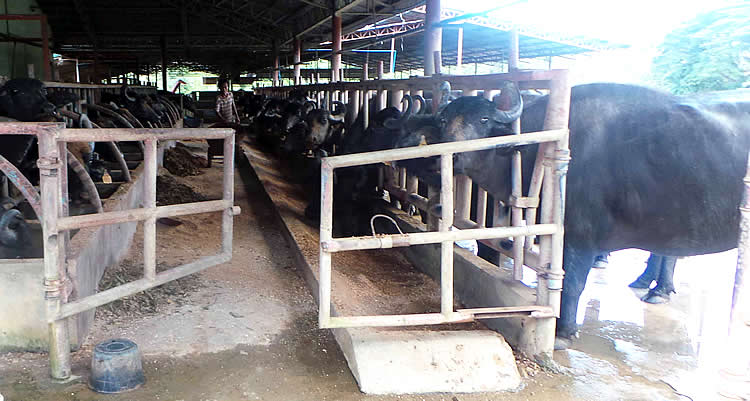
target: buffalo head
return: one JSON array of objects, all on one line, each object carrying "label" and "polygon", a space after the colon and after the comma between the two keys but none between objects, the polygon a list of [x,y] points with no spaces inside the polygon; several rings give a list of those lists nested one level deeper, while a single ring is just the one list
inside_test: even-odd
[{"label": "buffalo head", "polygon": [[501,94],[491,101],[475,96],[460,97],[449,104],[440,112],[440,118],[443,125],[442,136],[443,142],[484,138],[506,134],[510,132],[509,125],[520,117],[523,107],[523,101],[516,85],[507,81],[503,86]]},{"label": "buffalo head", "polygon": [[314,149],[320,146],[331,138],[334,134],[334,130],[340,128],[346,114],[346,107],[341,101],[332,101],[333,111],[329,111],[322,109],[316,109],[307,114],[306,121],[308,128],[308,132],[306,142],[308,149]]},{"label": "buffalo head", "polygon": [[21,121],[48,121],[53,117],[55,110],[55,106],[46,99],[46,90],[42,82],[36,79],[24,78],[8,80],[0,89],[0,114]]}]

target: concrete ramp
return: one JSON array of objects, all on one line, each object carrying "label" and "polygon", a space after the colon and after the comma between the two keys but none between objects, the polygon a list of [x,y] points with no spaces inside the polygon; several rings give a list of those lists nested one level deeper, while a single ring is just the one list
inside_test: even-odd
[{"label": "concrete ramp", "polygon": [[[361,390],[371,394],[401,394],[408,393],[509,391],[517,389],[521,383],[512,350],[501,335],[478,323],[394,328],[333,329],[333,333]],[[334,316],[377,315],[440,312],[440,291],[437,283],[411,265],[401,251],[390,249],[336,253],[332,259],[332,312]],[[317,224],[304,218],[305,201],[303,190],[290,179],[282,164],[273,156],[263,152],[252,142],[240,141],[241,150],[274,206],[297,264],[316,300],[318,295],[318,269],[319,241]]]}]

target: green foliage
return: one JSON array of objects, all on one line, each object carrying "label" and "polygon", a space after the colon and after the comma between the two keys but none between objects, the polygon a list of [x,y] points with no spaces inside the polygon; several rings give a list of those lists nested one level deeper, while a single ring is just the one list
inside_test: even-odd
[{"label": "green foliage", "polygon": [[653,60],[653,75],[658,84],[676,94],[685,94],[705,91],[734,89],[750,85],[750,3],[704,13],[668,34],[660,47],[661,54]]}]

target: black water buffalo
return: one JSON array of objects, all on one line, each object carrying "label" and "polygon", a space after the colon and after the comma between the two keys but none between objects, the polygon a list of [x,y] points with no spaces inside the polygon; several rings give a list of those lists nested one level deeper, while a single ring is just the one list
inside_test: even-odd
[{"label": "black water buffalo", "polygon": [[320,108],[312,110],[307,114],[305,119],[308,129],[306,140],[308,149],[313,150],[325,144],[329,145],[326,150],[330,152],[333,145],[340,145],[342,131],[344,118],[346,114],[346,106],[341,102],[337,101],[333,101],[331,111]]},{"label": "black water buffalo", "polygon": [[8,80],[0,89],[0,115],[12,118],[21,121],[48,121],[55,111],[55,106],[46,99],[47,93],[42,82],[36,79],[24,78]]},{"label": "black water buffalo", "polygon": [[[639,248],[663,255],[684,256],[719,252],[736,247],[738,238],[739,207],[750,141],[750,102],[724,101],[721,97],[705,98],[682,98],[649,88],[618,84],[589,84],[572,88],[569,124],[571,159],[567,180],[564,255],[565,274],[560,317],[557,326],[558,339],[569,339],[577,332],[576,315],[579,299],[595,256],[610,251],[629,248]],[[457,99],[441,113],[446,124],[441,134],[441,141],[468,139],[504,134],[503,130],[490,127],[498,112],[489,101]],[[461,154],[456,166],[499,199],[508,199],[510,192],[510,151],[499,150]],[[524,110],[521,125],[524,132],[541,131],[549,98],[545,96]],[[538,146],[522,147],[524,192],[528,190],[531,172]]]}]

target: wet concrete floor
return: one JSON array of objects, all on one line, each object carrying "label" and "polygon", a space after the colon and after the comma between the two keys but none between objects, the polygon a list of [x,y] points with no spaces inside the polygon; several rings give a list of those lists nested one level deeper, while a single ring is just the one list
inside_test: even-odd
[{"label": "wet concrete floor", "polygon": [[[522,366],[523,387],[516,392],[484,394],[439,394],[404,396],[373,396],[361,394],[330,332],[316,328],[316,305],[301,280],[290,267],[289,255],[266,201],[255,194],[261,191],[253,177],[237,177],[237,204],[244,209],[235,226],[235,242],[243,241],[245,246],[235,245],[234,261],[199,274],[206,285],[177,304],[167,306],[159,315],[138,317],[125,322],[98,325],[84,347],[73,354],[74,373],[82,378],[66,383],[52,383],[48,376],[46,355],[17,353],[0,355],[0,392],[6,400],[318,400],[517,400],[720,400],[715,391],[715,372],[725,356],[723,349],[737,251],[678,260],[675,278],[676,292],[668,305],[646,305],[626,286],[644,270],[647,252],[631,250],[613,253],[608,268],[591,272],[578,317],[582,326],[580,337],[569,350],[554,353],[561,368],[559,374]],[[117,335],[125,335],[141,345],[147,382],[142,388],[125,394],[101,396],[86,387],[92,344]],[[160,339],[169,337],[168,348]]]}]

